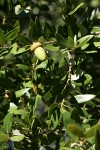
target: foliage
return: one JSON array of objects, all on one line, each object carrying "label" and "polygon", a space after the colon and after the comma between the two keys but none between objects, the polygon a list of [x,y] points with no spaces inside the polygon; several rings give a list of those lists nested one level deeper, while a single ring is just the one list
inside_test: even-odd
[{"label": "foliage", "polygon": [[[24,149],[32,150],[33,148],[46,150],[88,150],[86,149],[96,150],[100,149],[99,141],[100,137],[100,104],[99,106],[100,98],[100,66],[99,62],[100,54],[100,7],[99,9],[100,4],[99,0],[93,0],[89,1],[85,0],[78,1],[66,0],[53,0],[55,1],[35,0],[2,0],[0,3],[0,75],[0,150],[8,149],[13,150],[26,150]],[[33,44],[37,44],[35,49]],[[37,41],[39,45],[38,47]]]}]

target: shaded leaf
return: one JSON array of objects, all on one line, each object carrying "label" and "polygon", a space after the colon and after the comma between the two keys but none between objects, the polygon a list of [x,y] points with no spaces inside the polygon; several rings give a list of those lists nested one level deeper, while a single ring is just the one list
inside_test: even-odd
[{"label": "shaded leaf", "polygon": [[43,36],[42,36],[38,38],[38,42],[40,42],[44,47],[45,43],[45,40]]},{"label": "shaded leaf", "polygon": [[67,40],[59,34],[57,33],[56,32],[56,37],[57,41],[59,44],[61,48],[65,48],[69,45],[67,45]]},{"label": "shaded leaf", "polygon": [[82,129],[77,125],[71,124],[69,124],[67,128],[67,130],[71,132],[74,136],[76,136],[80,138],[80,137],[84,137],[84,133]]},{"label": "shaded leaf", "polygon": [[93,126],[85,133],[87,139],[88,138],[89,138],[95,135],[96,130],[100,130],[100,124],[97,124]]},{"label": "shaded leaf", "polygon": [[71,114],[71,118],[77,122],[75,123],[81,123],[80,114],[79,116],[79,111],[76,109],[78,108],[74,108]]},{"label": "shaded leaf", "polygon": [[58,106],[58,103],[53,103],[55,104],[51,104],[49,108],[48,115],[50,117]]},{"label": "shaded leaf", "polygon": [[22,64],[16,64],[16,66],[24,71],[27,71],[31,69],[27,66]]},{"label": "shaded leaf", "polygon": [[7,134],[0,134],[0,142],[7,141],[9,137],[9,135]]},{"label": "shaded leaf", "polygon": [[96,130],[95,139],[95,150],[100,150],[100,130]]},{"label": "shaded leaf", "polygon": [[23,35],[18,35],[18,37],[17,37],[20,43],[24,45],[30,45],[30,42],[28,38],[27,38]]},{"label": "shaded leaf", "polygon": [[5,38],[8,42],[10,40],[14,40],[17,36],[19,31],[19,27],[16,28],[10,31],[5,35]]},{"label": "shaded leaf", "polygon": [[4,150],[7,144],[7,142],[5,141],[1,142],[0,143],[0,150]]},{"label": "shaded leaf", "polygon": [[3,35],[3,31],[0,27],[0,44],[3,44],[5,40],[4,33]]}]

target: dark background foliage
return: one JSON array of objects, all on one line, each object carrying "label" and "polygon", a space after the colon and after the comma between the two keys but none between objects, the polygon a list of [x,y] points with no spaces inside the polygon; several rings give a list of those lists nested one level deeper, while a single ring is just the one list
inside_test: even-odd
[{"label": "dark background foliage", "polygon": [[[74,1],[70,0],[25,0],[2,0],[0,3],[0,150],[8,149],[11,150],[22,150],[26,149],[30,150],[34,149],[39,150],[88,150],[86,149],[95,150],[99,150],[100,148],[99,144],[100,132],[100,104],[99,106],[100,98],[100,63],[99,59],[100,55],[99,49],[100,49],[100,0],[78,0]],[[32,43],[39,41],[46,53],[46,59],[42,61],[34,54],[36,53],[29,50]]]}]

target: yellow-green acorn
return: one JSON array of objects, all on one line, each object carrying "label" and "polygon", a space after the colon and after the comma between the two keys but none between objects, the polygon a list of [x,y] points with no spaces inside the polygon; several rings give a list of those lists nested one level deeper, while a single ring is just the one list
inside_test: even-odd
[{"label": "yellow-green acorn", "polygon": [[40,47],[42,44],[39,42],[32,42],[34,43],[30,46],[30,50],[33,51],[38,47]]},{"label": "yellow-green acorn", "polygon": [[46,55],[45,50],[41,47],[37,47],[34,51],[35,56],[40,60],[45,60],[46,59]]}]

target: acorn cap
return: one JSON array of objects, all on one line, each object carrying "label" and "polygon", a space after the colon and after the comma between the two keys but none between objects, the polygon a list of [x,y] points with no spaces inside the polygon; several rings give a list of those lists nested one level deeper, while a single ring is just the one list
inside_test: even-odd
[{"label": "acorn cap", "polygon": [[33,51],[38,47],[40,47],[42,44],[39,42],[32,42],[34,43],[30,46],[30,50]]}]

